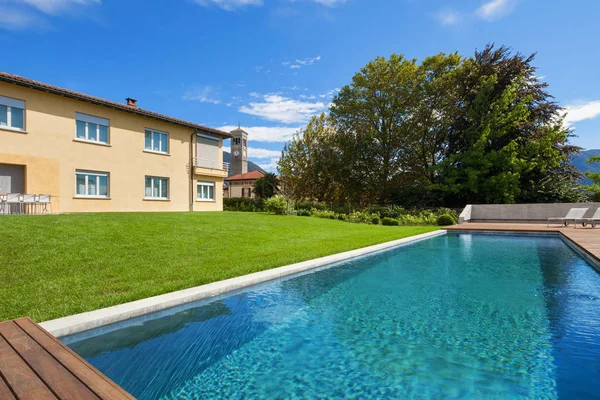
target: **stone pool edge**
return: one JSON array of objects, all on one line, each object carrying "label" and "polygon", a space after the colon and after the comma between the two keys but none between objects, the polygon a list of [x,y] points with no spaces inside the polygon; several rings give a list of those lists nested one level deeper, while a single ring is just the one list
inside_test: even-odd
[{"label": "stone pool edge", "polygon": [[178,291],[164,294],[83,313],[43,322],[39,324],[46,330],[57,338],[67,336],[97,328],[188,303],[208,298],[247,287],[299,273],[384,250],[446,234],[448,232],[444,229],[426,233],[371,246],[271,269]]}]

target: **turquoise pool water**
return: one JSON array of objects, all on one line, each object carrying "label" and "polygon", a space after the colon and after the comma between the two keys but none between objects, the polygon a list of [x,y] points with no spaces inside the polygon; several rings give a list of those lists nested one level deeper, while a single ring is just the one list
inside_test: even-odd
[{"label": "turquoise pool water", "polygon": [[138,319],[116,326],[63,339],[79,354],[139,399],[162,399],[389,398],[548,398],[600,398],[600,275],[557,237],[461,234],[441,236],[299,276],[253,287],[236,293]]}]

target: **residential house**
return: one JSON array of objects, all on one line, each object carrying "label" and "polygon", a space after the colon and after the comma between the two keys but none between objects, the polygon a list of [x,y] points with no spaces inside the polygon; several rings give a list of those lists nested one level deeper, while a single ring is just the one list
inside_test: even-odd
[{"label": "residential house", "polygon": [[223,209],[223,180],[228,176],[228,164],[223,163],[222,145],[224,139],[232,138],[229,133],[142,109],[131,97],[123,104],[76,92],[7,73],[0,72],[0,193],[25,193],[48,194],[52,196],[53,210],[63,213],[80,212],[138,211],[219,211]]}]

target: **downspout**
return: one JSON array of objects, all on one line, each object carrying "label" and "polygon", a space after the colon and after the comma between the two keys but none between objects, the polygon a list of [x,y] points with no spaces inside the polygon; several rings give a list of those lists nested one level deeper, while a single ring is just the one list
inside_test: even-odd
[{"label": "downspout", "polygon": [[190,200],[189,211],[194,212],[194,174],[195,170],[194,161],[194,137],[197,137],[197,132],[195,131],[191,134],[190,141],[190,186],[189,190],[190,196]]}]

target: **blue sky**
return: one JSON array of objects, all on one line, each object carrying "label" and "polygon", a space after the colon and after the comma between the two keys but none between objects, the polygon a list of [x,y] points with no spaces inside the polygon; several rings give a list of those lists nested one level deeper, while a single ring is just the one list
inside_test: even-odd
[{"label": "blue sky", "polygon": [[508,45],[523,53],[537,52],[538,75],[551,85],[549,90],[569,112],[567,120],[578,136],[573,142],[585,148],[600,148],[600,79],[597,72],[600,61],[597,40],[600,36],[600,2],[593,0],[455,0],[39,0],[0,0],[0,44],[4,49],[0,70],[117,101],[135,97],[140,107],[218,128],[231,129],[239,123],[250,133],[250,159],[272,171],[284,142],[314,114],[325,110],[338,89],[351,81],[352,76],[371,59],[396,52],[417,59],[440,52],[459,52],[467,56],[491,42]]}]

